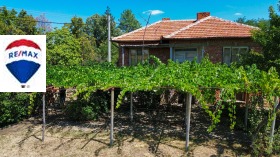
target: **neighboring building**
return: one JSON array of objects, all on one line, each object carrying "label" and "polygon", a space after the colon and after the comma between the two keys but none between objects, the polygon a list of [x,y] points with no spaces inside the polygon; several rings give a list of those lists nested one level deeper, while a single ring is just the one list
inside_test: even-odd
[{"label": "neighboring building", "polygon": [[145,27],[141,28],[129,33],[113,38],[112,41],[118,43],[120,47],[119,60],[118,65],[134,65],[146,59],[149,55],[153,55],[161,59],[166,64],[168,59],[181,62],[188,60],[192,60],[196,57],[199,61],[206,55],[208,55],[211,61],[215,63],[220,62],[228,64],[238,60],[238,54],[247,52],[252,49],[259,50],[262,48],[251,39],[251,31],[258,28],[230,21],[210,16],[210,12],[204,12],[202,13],[197,13],[197,20],[171,20],[168,18],[163,18],[162,20]]}]

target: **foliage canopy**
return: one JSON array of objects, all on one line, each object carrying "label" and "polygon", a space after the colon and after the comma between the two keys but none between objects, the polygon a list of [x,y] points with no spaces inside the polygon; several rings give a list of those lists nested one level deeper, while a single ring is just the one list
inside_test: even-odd
[{"label": "foliage canopy", "polygon": [[[109,63],[99,64],[84,67],[78,66],[64,67],[66,66],[49,66],[47,72],[47,83],[59,86],[77,87],[78,93],[82,93],[88,91],[90,92],[98,90],[107,90],[111,88],[121,88],[117,103],[117,106],[121,105],[124,96],[126,92],[146,91],[158,91],[169,88],[184,92],[189,92],[198,99],[206,111],[210,116],[214,124],[218,123],[222,111],[220,109],[225,107],[223,102],[229,102],[228,108],[230,112],[230,116],[232,120],[232,128],[235,124],[235,105],[233,105],[235,98],[235,94],[239,92],[257,93],[260,92],[266,97],[268,101],[272,101],[273,97],[280,94],[280,82],[278,74],[274,68],[272,68],[267,72],[257,69],[255,65],[237,68],[232,66],[228,67],[227,65],[215,64],[211,63],[208,59],[204,59],[201,63],[187,61],[181,64],[169,60],[168,64],[161,63],[158,58],[152,57],[154,61],[152,65],[147,62],[143,65],[140,64],[132,67],[117,67]],[[212,89],[220,91],[220,102],[216,103],[217,107],[215,111],[211,111],[207,105],[213,103],[214,101],[211,96],[214,93]],[[210,130],[214,128],[214,125],[211,126]]]},{"label": "foliage canopy", "polygon": [[256,64],[258,68],[259,68],[266,71],[270,69],[270,67],[275,67],[277,70],[279,74],[280,72],[280,42],[280,16],[274,11],[273,7],[269,7],[269,24],[267,25],[260,25],[260,29],[254,32],[253,33],[253,39],[262,46],[262,52],[251,52],[242,56],[241,63],[241,64],[245,65],[249,65]]}]

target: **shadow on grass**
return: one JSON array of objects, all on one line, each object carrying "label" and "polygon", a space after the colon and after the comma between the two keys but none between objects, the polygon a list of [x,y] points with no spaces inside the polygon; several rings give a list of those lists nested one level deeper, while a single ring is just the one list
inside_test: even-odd
[{"label": "shadow on grass", "polygon": [[[155,108],[140,108],[141,106],[134,105],[134,118],[132,122],[129,116],[130,114],[128,105],[124,105],[115,111],[114,131],[115,141],[114,146],[117,147],[117,153],[121,154],[123,150],[124,142],[134,142],[136,139],[145,142],[148,146],[148,150],[156,156],[160,156],[162,152],[159,146],[164,145],[183,151],[186,149],[183,144],[185,140],[185,109],[181,106],[172,106],[171,109],[167,109],[162,106],[158,106]],[[204,111],[197,105],[193,105],[192,108],[190,134],[191,147],[193,147],[205,144],[212,140],[222,141],[223,145],[218,142],[214,143],[212,147],[217,150],[217,154],[218,156],[224,153],[224,149],[230,149],[239,154],[247,153],[248,144],[249,140],[245,132],[240,130],[232,131],[228,128],[229,124],[228,120],[223,120],[212,133],[207,133],[207,128],[210,123],[210,119]],[[47,131],[52,134],[63,132],[62,138],[66,138],[68,133],[70,134],[72,127],[86,128],[93,131],[82,134],[77,137],[71,138],[57,146],[54,150],[58,149],[62,146],[67,143],[73,142],[74,139],[84,139],[85,144],[79,149],[83,149],[92,141],[98,142],[104,145],[95,150],[95,155],[98,156],[101,151],[110,147],[106,140],[101,140],[97,138],[102,133],[109,132],[110,122],[109,112],[108,114],[102,117],[98,121],[82,122],[71,122],[64,119],[63,115],[59,114],[51,115],[47,116]],[[28,138],[35,134],[27,133],[24,139],[19,143],[22,144]],[[181,141],[181,144],[174,144],[173,141]],[[240,145],[238,148],[234,145]],[[66,127],[68,130],[64,131]],[[54,130],[51,128],[57,128]]]},{"label": "shadow on grass", "polygon": [[[27,121],[33,125],[29,125],[27,128],[27,131],[24,136],[24,137],[20,142],[19,140],[18,144],[21,149],[23,145],[24,145],[25,141],[32,137],[33,137],[38,140],[41,141],[42,141],[42,138],[37,137],[37,136],[35,135],[39,133],[43,131],[41,130],[34,132],[35,130],[35,124],[36,126],[39,122],[39,121],[35,119],[33,120],[32,120]],[[24,129],[22,128],[20,129],[18,130],[20,130]],[[25,125],[22,126],[26,127]]]},{"label": "shadow on grass", "polygon": [[[135,110],[133,122],[130,121],[129,110],[125,109],[119,109],[116,114],[115,119],[115,132],[116,136],[124,137],[128,136],[132,136],[132,139],[127,142],[132,142],[136,139],[143,141],[149,145],[149,151],[156,155],[160,155],[159,144],[165,145],[179,150],[185,150],[184,146],[176,144],[172,144],[172,141],[185,141],[185,110],[181,107],[176,106],[171,110],[167,110],[164,108],[148,109],[144,109],[136,108]],[[220,155],[224,153],[224,149],[230,149],[239,154],[248,154],[248,147],[250,140],[246,133],[244,131],[240,130],[233,131],[229,129],[229,122],[224,118],[221,123],[217,125],[217,128],[211,133],[207,132],[207,127],[209,126],[210,122],[208,115],[197,105],[193,105],[192,108],[190,134],[191,148],[200,145],[204,145],[210,141],[214,140],[221,141],[225,144],[219,146],[219,141],[216,146],[214,144],[212,147],[217,150],[217,154]],[[240,147],[236,147],[237,144]]]}]

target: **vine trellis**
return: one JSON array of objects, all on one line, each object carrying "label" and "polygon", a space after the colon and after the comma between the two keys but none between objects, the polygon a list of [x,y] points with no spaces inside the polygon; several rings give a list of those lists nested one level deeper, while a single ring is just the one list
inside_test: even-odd
[{"label": "vine trellis", "polygon": [[[207,129],[210,131],[214,129],[216,124],[220,121],[222,110],[227,107],[229,111],[229,115],[231,123],[231,128],[233,128],[235,124],[235,94],[240,92],[251,93],[261,93],[267,101],[271,110],[273,110],[274,98],[280,95],[280,81],[279,76],[275,68],[272,67],[268,72],[259,70],[255,65],[243,67],[229,66],[222,64],[215,64],[210,62],[207,58],[198,63],[196,61],[179,63],[169,60],[167,64],[161,63],[159,59],[151,55],[150,60],[136,66],[118,67],[110,63],[97,64],[90,66],[47,66],[47,84],[51,84],[56,86],[75,87],[77,88],[77,93],[86,92],[92,92],[98,90],[107,90],[113,88],[120,88],[121,90],[117,102],[117,108],[122,104],[122,100],[127,92],[148,91],[159,91],[167,88],[174,89],[180,92],[189,93],[195,97],[209,115],[212,121],[212,125]],[[210,110],[208,104],[216,104],[216,110]],[[225,105],[223,102],[228,102],[229,105]],[[217,99],[217,90],[219,94]]]}]

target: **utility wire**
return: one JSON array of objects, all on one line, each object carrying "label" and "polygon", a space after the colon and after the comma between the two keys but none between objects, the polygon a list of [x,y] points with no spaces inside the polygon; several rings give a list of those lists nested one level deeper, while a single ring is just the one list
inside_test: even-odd
[{"label": "utility wire", "polygon": [[[144,50],[144,46],[145,36],[147,26],[148,26],[151,15],[151,13],[150,13],[146,24],[143,36],[143,40],[142,51],[143,51]],[[143,53],[144,52],[142,52],[142,53]]]},{"label": "utility wire", "polygon": [[[60,24],[64,25],[71,24],[73,23],[59,22],[48,21],[44,21],[33,19],[35,20],[27,19],[23,19],[15,17],[9,17],[0,15],[0,18],[5,18],[9,20],[16,20],[20,21],[33,22],[45,23],[56,24]],[[92,26],[90,25],[94,26],[94,24],[90,24],[84,23],[79,25],[85,25]],[[118,23],[114,22],[116,23],[114,24],[120,24]],[[97,19],[99,18],[95,18],[93,19]]]},{"label": "utility wire", "polygon": [[[50,15],[52,16],[65,18],[66,17],[72,17],[76,15],[66,14],[61,13],[49,12],[43,11],[31,10],[27,10],[22,8],[18,8],[3,6],[1,6],[0,9],[5,7],[6,8],[12,10],[12,9],[18,12],[22,11],[23,10],[27,12],[28,13],[41,15],[45,14],[46,15]],[[84,18],[87,16],[78,16]]]},{"label": "utility wire", "polygon": [[23,19],[16,17],[12,17],[4,16],[0,15],[0,18],[3,18],[1,19],[5,18],[7,20],[14,20],[18,21],[33,22],[47,23],[56,24],[70,24],[72,23],[59,22],[45,21],[38,20],[34,19]]},{"label": "utility wire", "polygon": [[[5,7],[5,8],[13,10],[11,9],[13,9],[18,12],[21,12],[19,11],[23,10],[29,13],[39,14],[39,16],[44,14],[47,15],[53,15],[57,17],[76,17],[74,16],[84,18],[87,16],[79,16],[67,14],[63,14],[50,12],[46,12],[33,10],[27,10],[19,8],[16,8],[4,6],[0,6],[0,9]],[[68,22],[61,22],[45,21],[35,20],[34,22],[39,22],[43,23],[58,24],[64,25],[65,24],[72,24]],[[148,23],[146,24],[150,24],[148,20],[143,17],[139,12],[138,15],[146,22]],[[116,22],[114,23],[118,25],[121,23],[113,21]],[[92,24],[82,24],[85,25],[94,25]],[[90,16],[88,17],[91,17],[93,19],[100,19],[98,18],[93,18]],[[28,16],[32,16],[32,17],[34,16],[30,15]],[[34,21],[32,21],[31,20],[29,21],[32,22]],[[27,21],[28,21],[30,20],[26,20]]]}]

